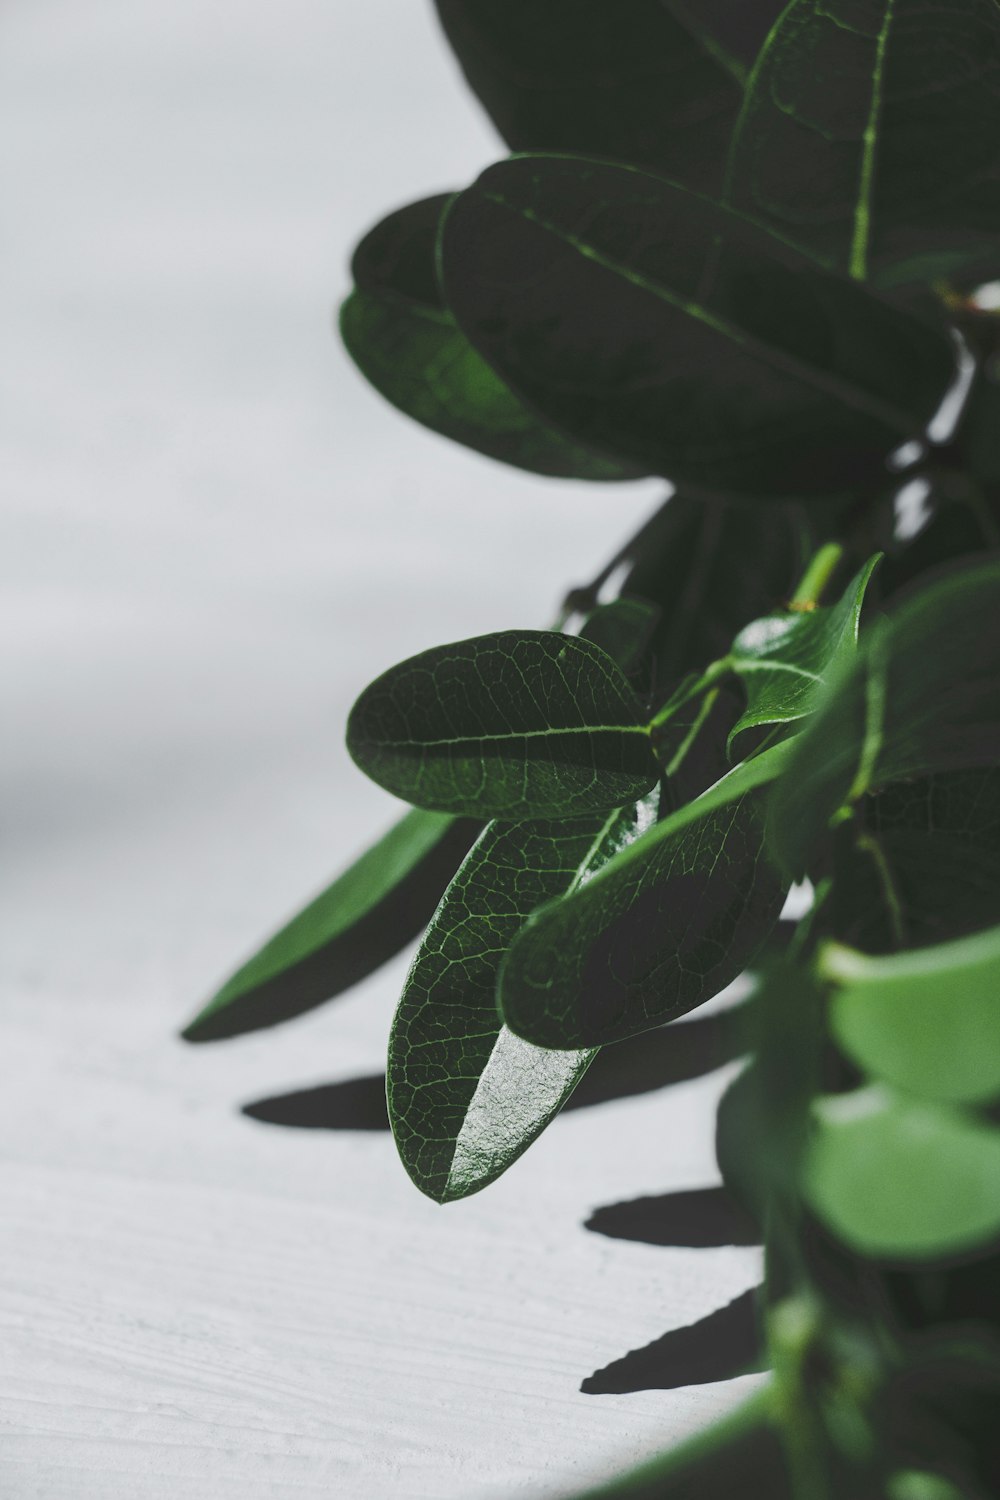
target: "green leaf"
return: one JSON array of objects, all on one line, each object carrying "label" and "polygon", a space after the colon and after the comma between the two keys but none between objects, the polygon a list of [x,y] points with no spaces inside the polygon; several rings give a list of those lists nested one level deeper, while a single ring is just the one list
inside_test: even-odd
[{"label": "green leaf", "polygon": [[471,347],[444,305],[436,280],[435,243],[439,222],[450,196],[439,195],[402,208],[375,226],[358,246],[351,265],[356,287],[340,309],[340,331],[345,348],[369,383],[398,409],[428,428],[492,458],[532,471],[556,477],[609,481],[637,478],[638,472],[594,454],[540,422]]},{"label": "green leaf", "polygon": [[249,960],[227,982],[183,1031],[184,1038],[194,1042],[223,1039],[291,1019],[350,988],[391,958],[422,931],[478,830],[477,823],[415,809],[407,814]]},{"label": "green leaf", "polygon": [[552,632],[511,631],[478,637],[426,651],[388,670],[363,692],[349,715],[347,749],[363,771],[386,789],[416,805],[456,814],[513,819],[573,816],[623,805],[647,793],[657,780],[657,769],[639,704],[620,668],[604,651],[586,641]]},{"label": "green leaf", "polygon": [[803,1170],[803,1193],[823,1222],[853,1250],[862,1255],[915,1261],[970,1252],[1000,1232],[1000,1131],[958,1110],[896,1095],[880,1085],[819,1100],[814,1108],[815,1128]]},{"label": "green leaf", "polygon": [[773,802],[771,829],[775,853],[790,872],[801,872],[833,822],[864,794],[901,779],[947,771],[991,766],[1000,758],[1000,634],[995,627],[1000,609],[1000,560],[958,569],[911,598],[889,621],[880,622],[865,635],[852,667],[833,684],[806,728],[796,739],[796,749]]},{"label": "green leaf", "polygon": [[660,611],[654,604],[640,599],[620,598],[599,606],[588,615],[579,632],[579,637],[598,646],[616,661],[627,676],[634,676],[645,664],[651,639],[659,621]]},{"label": "green leaf", "polygon": [[872,957],[835,943],[827,945],[820,953],[821,972],[838,987],[831,1002],[830,1027],[839,1045],[861,1068],[902,1090],[951,1103],[969,1103],[990,1100],[1000,1095],[1000,926],[953,942],[882,957]]},{"label": "green leaf", "polygon": [[499,996],[504,1018],[514,1032],[539,1046],[555,1048],[593,1047],[623,1039],[685,1013],[713,996],[745,968],[778,918],[785,889],[763,854],[763,788],[779,773],[787,757],[788,745],[779,745],[740,766],[696,800],[656,824],[643,837],[617,855],[572,896],[537,910],[517,937],[501,970]]},{"label": "green leaf", "polygon": [[875,796],[863,799],[858,810],[858,827],[851,852],[838,856],[828,906],[832,901],[834,919],[827,930],[843,942],[866,951],[887,951],[948,941],[995,924],[1000,915],[1000,769],[950,772],[894,784]]},{"label": "green leaf", "polygon": [[523,156],[492,166],[448,209],[441,234],[441,272],[446,299],[462,331],[503,379],[554,425],[638,467],[705,490],[774,499],[828,495],[880,477],[887,453],[922,433],[953,379],[956,358],[947,334],[902,312],[856,283],[828,271],[738,215],[641,170],[567,157]]},{"label": "green leaf", "polygon": [[470,0],[436,0],[440,20],[470,84],[508,145],[515,150],[566,150],[642,164],[710,192],[720,190],[730,136],[742,102],[742,68],[697,21],[699,6],[676,6],[657,0],[630,0],[626,10],[596,0]]},{"label": "green leaf", "polygon": [[994,144],[1000,131],[1000,12],[994,0],[933,0],[919,5],[903,0],[796,0],[782,15],[756,64],[733,147],[728,181],[730,201],[771,228],[856,277],[875,276],[886,283],[917,279],[929,281],[977,263],[995,267],[1000,256],[1000,169]]},{"label": "green leaf", "polygon": [[411,969],[391,1032],[387,1078],[390,1118],[401,1158],[415,1185],[438,1202],[447,1202],[480,1190],[506,1170],[558,1112],[594,1057],[594,1051],[544,1051],[530,1046],[503,1026],[494,994],[499,964],[522,923],[536,907],[573,889],[656,818],[656,792],[637,806],[559,822],[491,823],[472,849],[438,909]]},{"label": "green leaf", "polygon": [[737,634],[730,653],[731,666],[742,681],[747,695],[747,707],[730,734],[730,746],[741,732],[752,727],[794,722],[810,714],[827,679],[852,658],[857,646],[861,611],[868,583],[880,559],[877,555],[860,570],[836,605],[803,612],[790,608],[754,621]]},{"label": "green leaf", "polygon": [[806,562],[812,539],[805,535],[801,508],[776,504],[769,508],[765,526],[757,509],[677,493],[668,500],[657,527],[621,586],[624,595],[646,597],[659,607],[663,615],[654,640],[659,677],[667,684],[727,654],[736,631],[748,620],[761,616],[788,599]]}]

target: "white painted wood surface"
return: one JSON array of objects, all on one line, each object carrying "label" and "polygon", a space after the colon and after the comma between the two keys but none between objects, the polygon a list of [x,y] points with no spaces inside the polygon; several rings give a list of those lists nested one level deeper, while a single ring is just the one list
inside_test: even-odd
[{"label": "white painted wood surface", "polygon": [[466,180],[498,150],[437,36],[430,7],[410,0],[6,0],[0,52],[5,258],[0,298],[3,700],[0,985],[0,1493],[8,1500],[201,1499],[480,1500],[564,1495],[705,1421],[747,1385],[588,1398],[577,1387],[590,1370],[724,1303],[757,1279],[754,1250],[658,1250],[585,1234],[580,1221],[601,1202],[715,1181],[710,1120],[721,1077],[567,1116],[492,1190],[441,1210],[408,1185],[386,1136],[300,1132],[259,1125],[236,1112],[250,1098],[376,1070],[404,964],[398,962],[354,994],[277,1032],[195,1050],[174,1038],[205,989],[394,815],[391,803],[349,766],[341,730],[352,697],[376,671],[420,646],[485,630],[546,621],[564,583],[581,581],[650,506],[654,491],[548,484],[493,466],[410,427],[363,387],[330,337],[330,316],[357,233],[395,204]]}]

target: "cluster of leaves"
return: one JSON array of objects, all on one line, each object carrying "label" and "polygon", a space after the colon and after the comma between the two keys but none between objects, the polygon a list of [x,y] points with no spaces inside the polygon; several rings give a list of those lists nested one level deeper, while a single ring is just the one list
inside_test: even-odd
[{"label": "cluster of leaves", "polygon": [[[736,1013],[745,1067],[719,1107],[718,1154],[732,1215],[765,1243],[767,1277],[756,1303],[773,1383],[732,1421],[614,1488],[616,1495],[793,1495],[802,1500],[979,1500],[1000,1491],[1000,1449],[992,1416],[1000,1389],[1000,555],[1000,338],[981,283],[1000,275],[1000,4],[989,0],[648,0],[436,0],[442,24],[470,83],[513,153],[465,189],[395,211],[360,241],[341,324],[345,345],[368,381],[410,417],[491,457],[538,473],[607,482],[660,474],[674,492],[594,584],[571,592],[556,630],[511,630],[431,649],[390,669],[361,694],[348,723],[349,751],[367,775],[412,806],[399,823],[229,981],[185,1033],[200,1041],[270,1025],[337,995],[422,933],[391,1032],[387,1074],[389,1115],[402,1162],[419,1188],[442,1203],[480,1190],[507,1169],[567,1102],[596,1057],[624,1055],[634,1038],[666,1083],[694,1023],[671,1024],[749,972],[751,994]],[[779,920],[790,887],[808,881],[814,899],[800,921]],[[616,599],[601,593],[612,572],[625,577]]]}]

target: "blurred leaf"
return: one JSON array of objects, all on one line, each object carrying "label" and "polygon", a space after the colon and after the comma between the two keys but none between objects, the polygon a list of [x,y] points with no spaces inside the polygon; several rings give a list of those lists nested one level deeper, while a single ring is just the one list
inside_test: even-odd
[{"label": "blurred leaf", "polygon": [[471,851],[437,911],[410,972],[392,1028],[387,1076],[390,1118],[401,1158],[415,1185],[438,1202],[452,1201],[480,1190],[503,1173],[556,1115],[596,1054],[592,1051],[552,1052],[531,1047],[503,1026],[495,998],[497,972],[502,958],[526,917],[539,905],[575,888],[608,858],[635,838],[656,814],[656,793],[639,805],[587,817],[546,823],[491,824]]},{"label": "blurred leaf", "polygon": [[659,609],[653,604],[640,599],[620,598],[599,606],[589,614],[579,632],[579,637],[599,647],[618,663],[627,676],[634,676],[643,666],[649,650],[649,644],[659,620]]},{"label": "blurred leaf", "polygon": [[435,267],[435,243],[439,221],[450,195],[439,195],[399,209],[373,228],[358,245],[351,265],[356,287],[340,309],[340,332],[347,351],[369,383],[398,409],[428,428],[492,458],[548,476],[604,481],[636,478],[639,472],[594,454],[539,422],[471,347],[445,307],[438,288]]},{"label": "blurred leaf", "polygon": [[186,1040],[197,1042],[221,1039],[275,1024],[305,1012],[361,981],[420,934],[479,829],[477,822],[412,809],[233,975],[182,1033]]},{"label": "blurred leaf", "polygon": [[659,822],[572,895],[538,910],[521,931],[501,969],[499,997],[506,1022],[519,1035],[541,1046],[557,1048],[595,1046],[623,1039],[691,1010],[717,993],[743,970],[777,920],[785,888],[763,856],[763,787],[781,772],[789,748],[781,744],[737,768],[698,799]]},{"label": "blurred leaf", "polygon": [[659,0],[631,0],[625,9],[596,0],[546,0],[542,7],[530,0],[436,0],[440,20],[468,81],[506,142],[514,150],[564,150],[640,163],[709,192],[720,190],[728,142],[742,102],[742,65],[721,51],[718,41],[698,24],[699,6],[677,7]]},{"label": "blurred leaf", "polygon": [[624,805],[648,792],[657,780],[657,770],[638,702],[620,668],[597,645],[553,632],[509,631],[434,648],[393,667],[365,689],[350,713],[347,746],[359,767],[386,789],[417,805],[451,813],[515,819],[573,816]]},{"label": "blurred leaf", "polygon": [[862,1255],[903,1260],[917,1260],[969,1252],[1000,1232],[1000,1131],[954,1109],[896,1095],[880,1085],[819,1100],[814,1110],[815,1126],[803,1170],[803,1193],[823,1222],[854,1251]]},{"label": "blurred leaf", "polygon": [[859,804],[858,828],[851,827],[849,848],[838,852],[825,929],[841,941],[865,951],[881,952],[945,942],[1000,922],[1000,769],[949,772],[894,784]]},{"label": "blurred leaf", "polygon": [[865,635],[853,666],[834,683],[795,744],[795,751],[775,795],[769,827],[776,853],[789,872],[800,873],[841,808],[893,781],[940,772],[989,766],[1000,760],[1000,637],[996,624],[1000,609],[1000,560],[959,569],[923,590]]},{"label": "blurred leaf", "polygon": [[812,711],[818,691],[834,672],[853,657],[857,644],[861,611],[868,583],[880,559],[877,555],[860,570],[836,605],[797,613],[793,608],[753,621],[736,636],[730,655],[733,669],[742,680],[747,694],[747,708],[730,734],[730,744],[747,728],[797,721]]},{"label": "blurred leaf", "polygon": [[839,1045],[862,1069],[908,1092],[951,1103],[985,1102],[1000,1095],[1000,926],[950,943],[874,958],[834,943],[821,950],[821,970],[837,987],[831,1003],[830,1028]]},{"label": "blurred leaf", "polygon": [[849,279],[832,274],[742,217],[640,170],[563,156],[522,156],[490,167],[446,212],[440,243],[444,293],[459,326],[491,366],[548,421],[622,460],[703,490],[781,499],[833,494],[878,477],[889,451],[921,434],[954,378],[955,354],[946,333],[905,314]]},{"label": "blurred leaf", "polygon": [[855,276],[873,275],[886,282],[934,279],[978,263],[1000,263],[1000,170],[994,145],[1000,128],[1000,12],[994,0],[935,0],[917,5],[891,0],[795,0],[771,34],[754,71],[732,151],[729,176],[730,201],[777,232]]}]

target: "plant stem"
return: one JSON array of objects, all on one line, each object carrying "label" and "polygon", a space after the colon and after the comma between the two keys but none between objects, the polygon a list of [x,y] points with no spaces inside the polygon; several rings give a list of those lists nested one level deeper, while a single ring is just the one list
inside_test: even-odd
[{"label": "plant stem", "polygon": [[672,496],[668,496],[634,534],[629,538],[612,558],[590,582],[570,589],[563,600],[556,629],[560,631],[574,614],[588,614],[597,606],[602,588],[617,568],[630,561],[634,561],[645,542],[659,529],[666,509]]},{"label": "plant stem", "polygon": [[816,608],[829,581],[843,557],[844,549],[842,545],[837,543],[827,543],[819,549],[810,562],[789,604],[790,609],[803,612],[811,611]]}]

